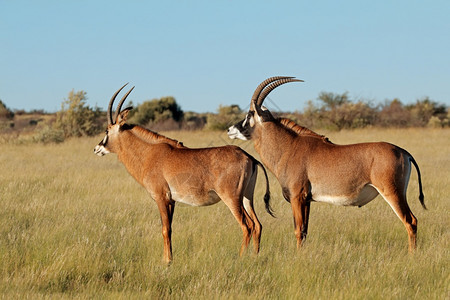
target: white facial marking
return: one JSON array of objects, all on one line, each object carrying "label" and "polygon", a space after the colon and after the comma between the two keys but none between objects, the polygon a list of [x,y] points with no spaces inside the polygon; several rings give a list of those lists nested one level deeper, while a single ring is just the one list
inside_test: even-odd
[{"label": "white facial marking", "polygon": [[99,156],[102,156],[106,154],[111,153],[102,145],[97,145],[94,149],[94,153]]},{"label": "white facial marking", "polygon": [[247,140],[247,139],[233,124],[228,130],[228,135],[230,139],[236,139]]},{"label": "white facial marking", "polygon": [[94,153],[99,156],[102,156],[106,154],[111,153],[103,146],[107,143],[108,139],[108,133],[104,138],[94,149]]}]

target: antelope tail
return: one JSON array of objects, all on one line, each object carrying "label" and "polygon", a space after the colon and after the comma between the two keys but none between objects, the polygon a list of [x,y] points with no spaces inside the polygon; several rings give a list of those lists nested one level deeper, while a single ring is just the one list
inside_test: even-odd
[{"label": "antelope tail", "polygon": [[419,167],[417,163],[414,158],[410,154],[410,160],[415,167],[418,175],[419,191],[419,200],[421,204],[424,209],[428,209],[427,208],[424,202],[424,196],[422,186],[421,175]]},{"label": "antelope tail", "polygon": [[265,168],[260,162],[255,159],[254,158],[254,163],[255,161],[256,165],[260,166],[264,173],[266,181],[266,192],[264,196],[265,208],[268,213],[273,217],[275,218],[275,215],[273,214],[273,210],[270,205],[270,194],[269,181],[267,173]]}]

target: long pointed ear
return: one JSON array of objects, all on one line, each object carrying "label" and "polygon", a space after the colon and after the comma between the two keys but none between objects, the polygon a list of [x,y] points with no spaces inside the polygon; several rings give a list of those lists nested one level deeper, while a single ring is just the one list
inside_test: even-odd
[{"label": "long pointed ear", "polygon": [[129,111],[133,108],[132,107],[128,107],[126,108],[120,112],[121,113],[117,116],[116,123],[117,124],[119,124],[119,126],[123,126],[126,123]]},{"label": "long pointed ear", "polygon": [[[255,121],[253,122],[262,123],[263,119],[262,118],[262,111],[260,107],[256,105],[254,105],[253,118],[251,118]],[[254,125],[255,124],[251,124],[252,128]]]},{"label": "long pointed ear", "polygon": [[255,105],[256,110],[255,111],[255,118],[258,122],[262,123],[263,122],[267,122],[274,121],[275,119],[273,115],[271,113],[266,107],[262,106]]}]

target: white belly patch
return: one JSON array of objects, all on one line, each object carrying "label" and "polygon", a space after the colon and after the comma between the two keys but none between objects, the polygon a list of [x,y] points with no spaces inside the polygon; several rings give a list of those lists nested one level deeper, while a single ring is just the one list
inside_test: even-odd
[{"label": "white belly patch", "polygon": [[358,193],[346,195],[331,195],[315,193],[312,189],[312,199],[315,201],[328,203],[343,206],[362,206],[368,203],[372,200],[379,194],[375,187],[369,184],[365,186]]},{"label": "white belly patch", "polygon": [[206,206],[214,204],[220,201],[221,200],[220,198],[214,190],[210,190],[206,195],[197,195],[180,193],[171,187],[170,186],[171,192],[172,200],[193,206]]}]

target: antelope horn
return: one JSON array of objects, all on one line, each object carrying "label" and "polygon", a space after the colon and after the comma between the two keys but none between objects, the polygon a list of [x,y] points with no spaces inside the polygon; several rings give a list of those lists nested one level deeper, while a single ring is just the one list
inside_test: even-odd
[{"label": "antelope horn", "polygon": [[112,97],[109,103],[107,113],[108,125],[114,125],[114,120],[112,118],[112,109],[113,103],[115,100],[115,99],[120,92],[128,83],[127,83],[124,85],[119,89],[118,89]]},{"label": "antelope horn", "polygon": [[257,101],[258,98],[263,89],[269,84],[275,81],[282,79],[294,78],[295,77],[278,76],[274,76],[276,77],[271,77],[263,81],[255,90],[251,100],[252,103]]},{"label": "antelope horn", "polygon": [[115,113],[114,119],[117,120],[118,115],[120,114],[121,108],[124,102],[128,96],[135,87],[133,86],[122,98],[119,103]]},{"label": "antelope horn", "polygon": [[293,77],[286,77],[279,79],[269,85],[259,94],[258,98],[253,100],[257,106],[261,106],[263,102],[270,92],[276,88],[277,87],[286,83],[293,82],[304,82],[303,80],[297,79]]}]

